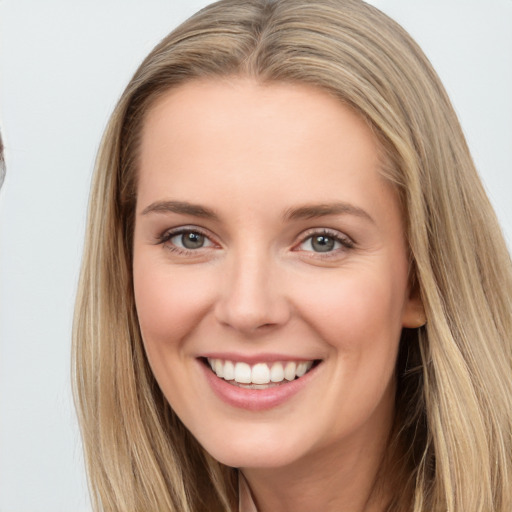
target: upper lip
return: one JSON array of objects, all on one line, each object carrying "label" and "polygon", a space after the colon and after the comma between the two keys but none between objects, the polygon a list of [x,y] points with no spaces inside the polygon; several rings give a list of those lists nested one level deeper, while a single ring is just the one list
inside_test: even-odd
[{"label": "upper lip", "polygon": [[243,354],[231,352],[210,352],[199,355],[201,356],[198,357],[203,358],[227,360],[235,362],[243,362],[252,365],[263,362],[294,361],[298,362],[305,361],[303,362],[319,360],[321,358],[315,357],[302,356],[297,355],[278,353]]}]

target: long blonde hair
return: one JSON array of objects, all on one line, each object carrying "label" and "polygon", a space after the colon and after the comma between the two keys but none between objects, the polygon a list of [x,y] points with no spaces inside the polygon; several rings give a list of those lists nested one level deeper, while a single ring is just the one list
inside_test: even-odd
[{"label": "long blonde hair", "polygon": [[153,378],[142,345],[134,303],[131,267],[138,143],[145,112],[158,96],[178,85],[198,78],[243,75],[265,82],[301,82],[323,88],[360,113],[378,137],[389,162],[384,174],[394,183],[402,202],[415,282],[421,294],[428,322],[424,328],[403,331],[397,369],[396,423],[390,445],[400,483],[390,511],[510,512],[512,508],[512,265],[495,216],[483,190],[453,108],[439,80],[423,53],[403,29],[376,9],[358,0],[223,0],[199,12],[165,38],[144,61],[125,90],[106,129],[97,160],[90,200],[87,234],[74,323],[74,371],[75,397],[83,438],[91,492],[96,511],[227,511],[236,509],[235,472],[212,459],[193,438],[172,411]]}]

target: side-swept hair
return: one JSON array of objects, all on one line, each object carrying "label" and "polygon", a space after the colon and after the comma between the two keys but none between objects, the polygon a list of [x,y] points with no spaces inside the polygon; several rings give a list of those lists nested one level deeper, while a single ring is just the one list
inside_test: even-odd
[{"label": "side-swept hair", "polygon": [[384,172],[397,189],[403,210],[415,284],[420,291],[428,322],[424,328],[403,331],[397,367],[396,419],[389,451],[400,480],[390,511],[510,512],[512,508],[512,273],[510,257],[492,209],[478,177],[456,115],[439,80],[423,53],[402,28],[376,9],[358,0],[223,0],[200,11],[165,38],[142,63],[122,95],[106,129],[97,160],[89,207],[88,226],[74,324],[74,367],[75,397],[83,438],[91,491],[96,510],[132,512],[165,511],[186,512],[234,510],[236,505],[235,471],[216,462],[202,449],[177,418],[155,382],[144,353],[134,302],[132,278],[132,242],[137,179],[137,156],[144,115],[157,98],[171,88],[198,79],[247,75],[261,82],[307,83],[329,92],[361,115],[377,136],[389,162]]}]

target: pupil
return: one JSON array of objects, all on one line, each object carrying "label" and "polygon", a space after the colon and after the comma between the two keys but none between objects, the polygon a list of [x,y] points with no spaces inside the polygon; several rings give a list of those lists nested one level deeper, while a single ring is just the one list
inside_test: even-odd
[{"label": "pupil", "polygon": [[196,249],[202,247],[204,243],[204,236],[198,233],[191,232],[182,235],[182,242],[184,247],[188,249]]},{"label": "pupil", "polygon": [[317,252],[327,252],[331,251],[334,247],[334,238],[322,235],[314,237],[312,241],[312,245],[313,249]]}]

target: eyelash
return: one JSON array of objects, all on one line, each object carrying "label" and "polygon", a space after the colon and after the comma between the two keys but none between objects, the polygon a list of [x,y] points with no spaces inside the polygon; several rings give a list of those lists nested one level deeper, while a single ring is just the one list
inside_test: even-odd
[{"label": "eyelash", "polygon": [[[293,250],[314,254],[316,258],[326,258],[339,257],[340,251],[343,252],[354,248],[355,244],[352,239],[338,231],[324,228],[325,229],[312,229],[303,234],[299,243],[295,245],[295,249]],[[300,247],[310,239],[312,243],[314,237],[323,237],[331,239],[336,243],[339,243],[341,247],[326,252],[301,250]]]},{"label": "eyelash", "polygon": [[199,251],[199,249],[204,249],[205,247],[201,247],[197,249],[189,249],[177,246],[168,242],[173,238],[177,236],[189,233],[201,235],[212,244],[208,246],[206,248],[216,245],[211,241],[211,237],[204,231],[194,226],[183,226],[163,233],[158,238],[157,245],[163,245],[166,249],[179,255],[191,255],[191,254]]},{"label": "eyelash", "polygon": [[[346,251],[354,248],[355,244],[351,238],[337,231],[324,228],[325,229],[313,229],[309,230],[301,236],[300,242],[295,245],[293,250],[313,254],[318,258],[329,258],[339,255],[339,251]],[[157,245],[163,245],[166,249],[171,251],[180,255],[190,255],[202,249],[208,248],[216,245],[211,239],[210,235],[201,229],[194,226],[183,226],[163,233],[157,238]],[[210,245],[196,249],[189,249],[181,247],[168,243],[173,238],[177,236],[186,234],[188,233],[197,234],[202,236],[209,241]],[[300,247],[309,240],[315,237],[323,237],[331,239],[336,243],[339,243],[341,247],[336,249],[324,252],[318,251],[313,251],[301,250]]]}]

